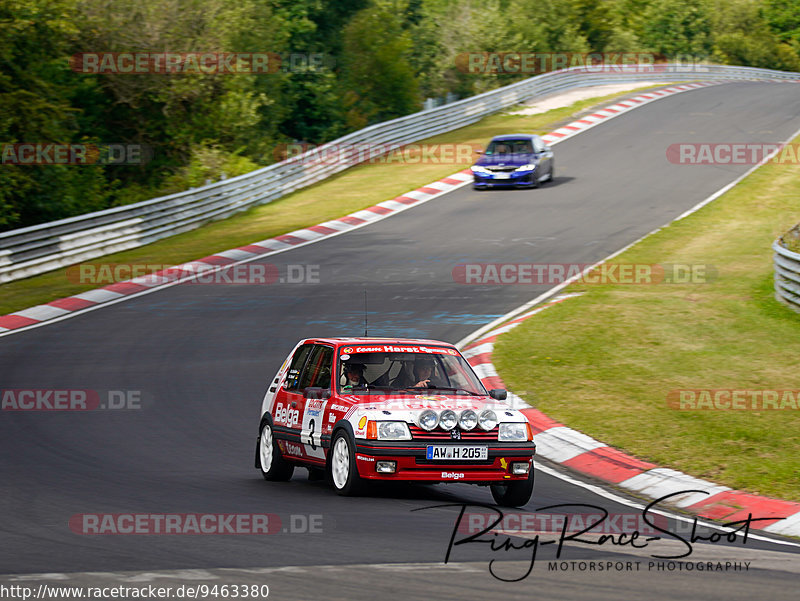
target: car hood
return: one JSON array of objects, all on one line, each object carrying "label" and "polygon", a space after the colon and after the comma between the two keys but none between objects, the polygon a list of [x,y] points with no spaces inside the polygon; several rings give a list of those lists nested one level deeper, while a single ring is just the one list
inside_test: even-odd
[{"label": "car hood", "polygon": [[394,419],[415,422],[417,417],[423,410],[430,409],[440,412],[446,409],[451,409],[457,412],[467,409],[471,409],[479,413],[485,409],[491,409],[497,414],[499,421],[526,421],[524,414],[511,408],[508,403],[487,397],[475,397],[429,394],[417,395],[375,395],[371,396],[351,395],[342,395],[340,399],[358,403],[353,409],[356,415],[367,415],[369,419],[376,419],[389,420]]},{"label": "car hood", "polygon": [[534,154],[503,154],[499,155],[482,155],[474,165],[485,167],[502,166],[510,166],[517,167],[528,164],[536,164],[540,161],[538,155]]}]

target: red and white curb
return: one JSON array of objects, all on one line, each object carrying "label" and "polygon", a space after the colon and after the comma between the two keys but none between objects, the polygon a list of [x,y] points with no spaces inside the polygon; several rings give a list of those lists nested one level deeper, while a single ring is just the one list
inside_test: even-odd
[{"label": "red and white curb", "polygon": [[148,275],[120,282],[9,314],[0,317],[0,335],[38,325],[44,322],[62,319],[73,314],[173,285],[228,268],[359,228],[428,201],[472,182],[472,171],[467,169],[392,199],[336,219],[241,247],[217,253],[207,257],[161,270]]},{"label": "red and white curb", "polygon": [[[771,519],[752,523],[752,528],[776,534],[800,536],[800,503],[790,502],[734,490],[635,458],[560,423],[531,407],[522,399],[509,391],[508,398],[513,407],[522,411],[531,423],[537,448],[537,455],[581,473],[633,492],[655,499],[683,491],[698,491],[675,496],[670,500],[673,505],[705,518],[730,522],[747,519],[750,514],[754,517]],[[461,351],[488,389],[505,387],[491,360],[496,339],[536,314],[580,293],[561,295],[483,334],[476,340],[466,345]]]},{"label": "red and white curb", "polygon": [[561,127],[543,136],[543,140],[550,145],[559,142],[626,112],[655,100],[682,92],[732,81],[714,80],[714,81],[690,83],[677,85],[641,94],[614,104]]},{"label": "red and white curb", "polygon": [[[472,170],[466,169],[405,194],[340,218],[234,249],[229,250],[140,277],[120,282],[5,315],[0,316],[0,337],[49,322],[59,321],[90,310],[194,279],[200,274],[205,275],[287,250],[291,248],[311,243],[367,225],[438,197],[470,183],[472,179]],[[638,95],[605,108],[562,127],[542,137],[548,144],[552,145],[633,109],[661,98],[698,88],[727,83],[727,79],[705,82],[681,84]]]}]

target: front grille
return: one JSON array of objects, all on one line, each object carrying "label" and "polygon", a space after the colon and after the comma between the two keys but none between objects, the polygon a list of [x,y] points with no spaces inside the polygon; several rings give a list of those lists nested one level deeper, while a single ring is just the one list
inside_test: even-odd
[{"label": "front grille", "polygon": [[478,427],[469,431],[460,430],[456,428],[460,433],[461,439],[453,439],[450,432],[437,428],[432,431],[427,431],[414,424],[409,424],[409,428],[413,439],[417,440],[435,442],[452,442],[456,443],[461,442],[498,442],[498,428],[496,427],[490,431],[486,431]]},{"label": "front grille", "polygon": [[512,172],[514,171],[518,168],[513,166],[505,167],[506,166],[502,167],[487,167],[488,170],[492,172]]}]

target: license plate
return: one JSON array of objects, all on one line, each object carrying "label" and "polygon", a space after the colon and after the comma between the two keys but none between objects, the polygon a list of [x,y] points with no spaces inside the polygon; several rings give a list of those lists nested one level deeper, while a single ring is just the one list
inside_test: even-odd
[{"label": "license plate", "polygon": [[458,461],[471,460],[479,461],[488,459],[488,447],[482,446],[445,445],[427,445],[426,456],[427,460],[456,460]]},{"label": "license plate", "polygon": [[510,174],[506,172],[499,172],[494,174],[494,178],[497,179],[510,179]]}]

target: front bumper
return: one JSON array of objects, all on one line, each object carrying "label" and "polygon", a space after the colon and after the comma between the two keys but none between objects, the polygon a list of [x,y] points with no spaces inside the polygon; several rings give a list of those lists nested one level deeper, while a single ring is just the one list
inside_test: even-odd
[{"label": "front bumper", "polygon": [[[446,461],[426,459],[426,449],[429,444],[441,444],[441,441],[422,442],[416,441],[405,441],[392,443],[358,440],[356,446],[356,463],[359,475],[363,478],[372,480],[434,482],[494,483],[527,480],[528,474],[514,475],[511,471],[512,463],[528,462],[531,467],[536,448],[534,443],[500,443],[496,442],[488,444],[488,459],[484,461]],[[377,472],[376,466],[379,461],[396,461],[396,472],[389,474]]]},{"label": "front bumper", "polygon": [[519,172],[506,172],[509,177],[501,179],[497,177],[497,173],[491,174],[473,172],[473,186],[477,188],[503,188],[525,186],[533,186],[536,182],[534,178],[536,170]]}]

